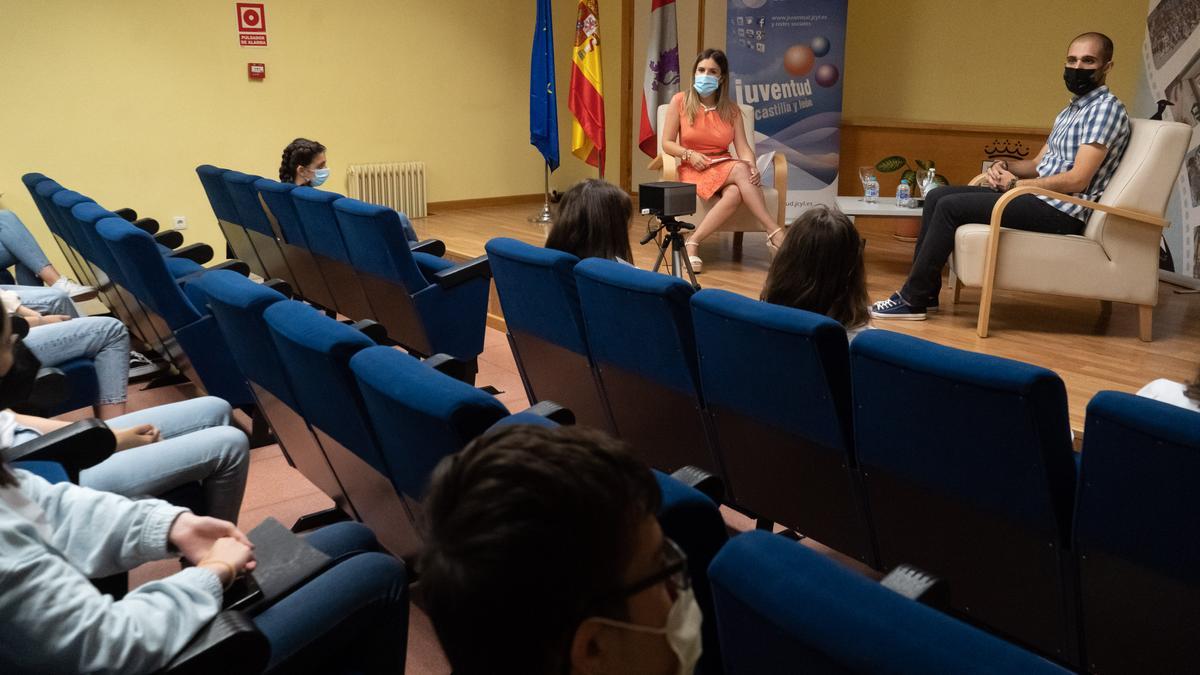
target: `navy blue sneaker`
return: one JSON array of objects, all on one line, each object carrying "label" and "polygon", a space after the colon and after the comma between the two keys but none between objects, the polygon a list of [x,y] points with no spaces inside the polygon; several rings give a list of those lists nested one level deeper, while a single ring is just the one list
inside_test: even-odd
[{"label": "navy blue sneaker", "polygon": [[913,306],[904,301],[898,293],[894,293],[889,299],[874,303],[870,309],[871,316],[876,319],[895,320],[926,320],[926,308]]}]

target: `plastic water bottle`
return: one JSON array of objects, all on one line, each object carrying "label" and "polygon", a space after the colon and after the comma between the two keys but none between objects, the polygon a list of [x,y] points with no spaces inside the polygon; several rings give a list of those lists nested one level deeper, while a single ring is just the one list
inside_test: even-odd
[{"label": "plastic water bottle", "polygon": [[906,207],[911,197],[911,191],[907,179],[902,179],[897,189],[896,198],[896,206]]},{"label": "plastic water bottle", "polygon": [[863,200],[867,203],[877,203],[879,195],[879,183],[873,179],[867,182],[864,187],[865,196]]}]

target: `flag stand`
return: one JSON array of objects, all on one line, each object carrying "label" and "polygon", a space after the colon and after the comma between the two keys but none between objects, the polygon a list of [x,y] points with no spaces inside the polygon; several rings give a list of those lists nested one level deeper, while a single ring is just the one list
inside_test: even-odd
[{"label": "flag stand", "polygon": [[545,172],[544,201],[543,208],[539,214],[531,216],[526,220],[531,223],[540,224],[544,226],[549,225],[552,221],[549,204],[550,202],[549,179],[550,171],[548,163],[544,166]]}]

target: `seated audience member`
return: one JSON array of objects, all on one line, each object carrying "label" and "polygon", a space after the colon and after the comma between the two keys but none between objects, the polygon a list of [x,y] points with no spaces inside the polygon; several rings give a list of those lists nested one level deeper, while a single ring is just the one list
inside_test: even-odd
[{"label": "seated audience member", "polygon": [[[1001,160],[992,165],[987,174],[988,186],[944,186],[932,191],[924,202],[921,230],[915,247],[912,268],[904,286],[887,299],[872,304],[871,313],[875,319],[925,320],[927,308],[938,307],[942,270],[954,248],[956,228],[967,223],[989,223],[993,207],[1005,191],[1020,187],[1038,187],[1098,202],[1117,167],[1129,143],[1131,128],[1125,107],[1104,83],[1113,65],[1113,41],[1103,34],[1091,32],[1077,36],[1069,46],[1062,78],[1073,98],[1055,119],[1048,141],[1034,158],[1026,160]],[[1026,194],[1016,197],[1003,212],[1002,227],[1065,235],[1082,233],[1092,210],[1053,198]]]},{"label": "seated audience member", "polygon": [[94,404],[94,412],[100,419],[110,419],[125,413],[131,353],[128,331],[119,320],[109,317],[90,317],[74,318],[70,315],[43,315],[23,304],[16,292],[0,290],[0,299],[6,314],[15,314],[25,319],[30,325],[29,333],[22,341],[44,367],[54,367],[76,358],[85,357],[93,361],[99,390],[98,399]]},{"label": "seated audience member", "polygon": [[[152,673],[166,665],[221,608],[224,590],[242,573],[256,567],[251,543],[230,521],[198,516],[158,500],[138,501],[65,483],[51,484],[36,475],[0,464],[0,639],[0,672],[73,672]],[[271,667],[279,671],[301,668],[325,673],[336,663],[370,672],[396,672],[403,659],[404,640],[395,636],[406,628],[407,603],[403,565],[389,557],[369,552],[377,547],[369,530],[355,523],[342,523],[312,533],[308,541],[335,560],[334,566],[255,616],[254,623],[269,638]],[[102,594],[88,579],[120,573],[148,561],[175,558],[181,554],[195,566],[131,590],[121,601]],[[28,386],[29,371],[15,367],[10,324],[5,314],[0,332],[0,407],[16,403],[5,397]]]},{"label": "seated audience member", "polygon": [[[284,148],[279,174],[280,182],[316,188],[324,184],[330,175],[330,171],[327,167],[326,147],[318,142],[303,138],[297,138]],[[407,239],[413,242],[417,241],[416,233],[407,215],[402,212],[398,213]]]},{"label": "seated audience member", "polygon": [[602,258],[632,264],[632,254],[629,239],[629,228],[633,210],[631,197],[618,187],[600,179],[588,179],[577,184],[563,194],[558,204],[556,217],[546,240],[545,247],[570,253],[581,259],[591,257]]},{"label": "seated audience member", "polygon": [[1200,412],[1200,374],[1194,381],[1186,384],[1162,378],[1150,382],[1138,391],[1137,395],[1168,403],[1195,411]]},{"label": "seated audience member", "polygon": [[846,329],[850,340],[871,326],[866,287],[863,248],[865,243],[849,219],[839,211],[823,206],[816,206],[803,213],[790,227],[768,273],[760,299],[773,304],[788,306],[828,316],[840,322]]},{"label": "seated audience member", "polygon": [[21,220],[12,211],[0,210],[0,269],[16,265],[16,282],[22,286],[38,287],[43,284],[66,293],[74,300],[83,301],[96,297],[96,290],[89,286],[84,286],[59,273],[50,262],[36,241]]},{"label": "seated audience member", "polygon": [[541,675],[611,673],[670,674],[692,672],[701,652],[700,610],[693,597],[682,552],[663,536],[655,516],[661,496],[652,473],[617,440],[589,428],[513,426],[479,438],[458,454],[445,458],[435,470],[426,504],[429,527],[427,546],[421,560],[421,583],[426,608],[456,675],[503,674]]}]

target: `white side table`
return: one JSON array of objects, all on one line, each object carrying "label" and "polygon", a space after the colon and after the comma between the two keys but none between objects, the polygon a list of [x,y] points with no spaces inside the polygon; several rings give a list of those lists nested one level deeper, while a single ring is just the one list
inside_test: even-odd
[{"label": "white side table", "polygon": [[838,208],[847,215],[856,217],[883,218],[895,220],[895,231],[893,235],[897,240],[908,242],[915,242],[920,230],[921,207],[911,208],[896,205],[894,196],[890,197],[885,197],[881,195],[877,203],[867,203],[862,196],[837,196],[836,201]]}]

